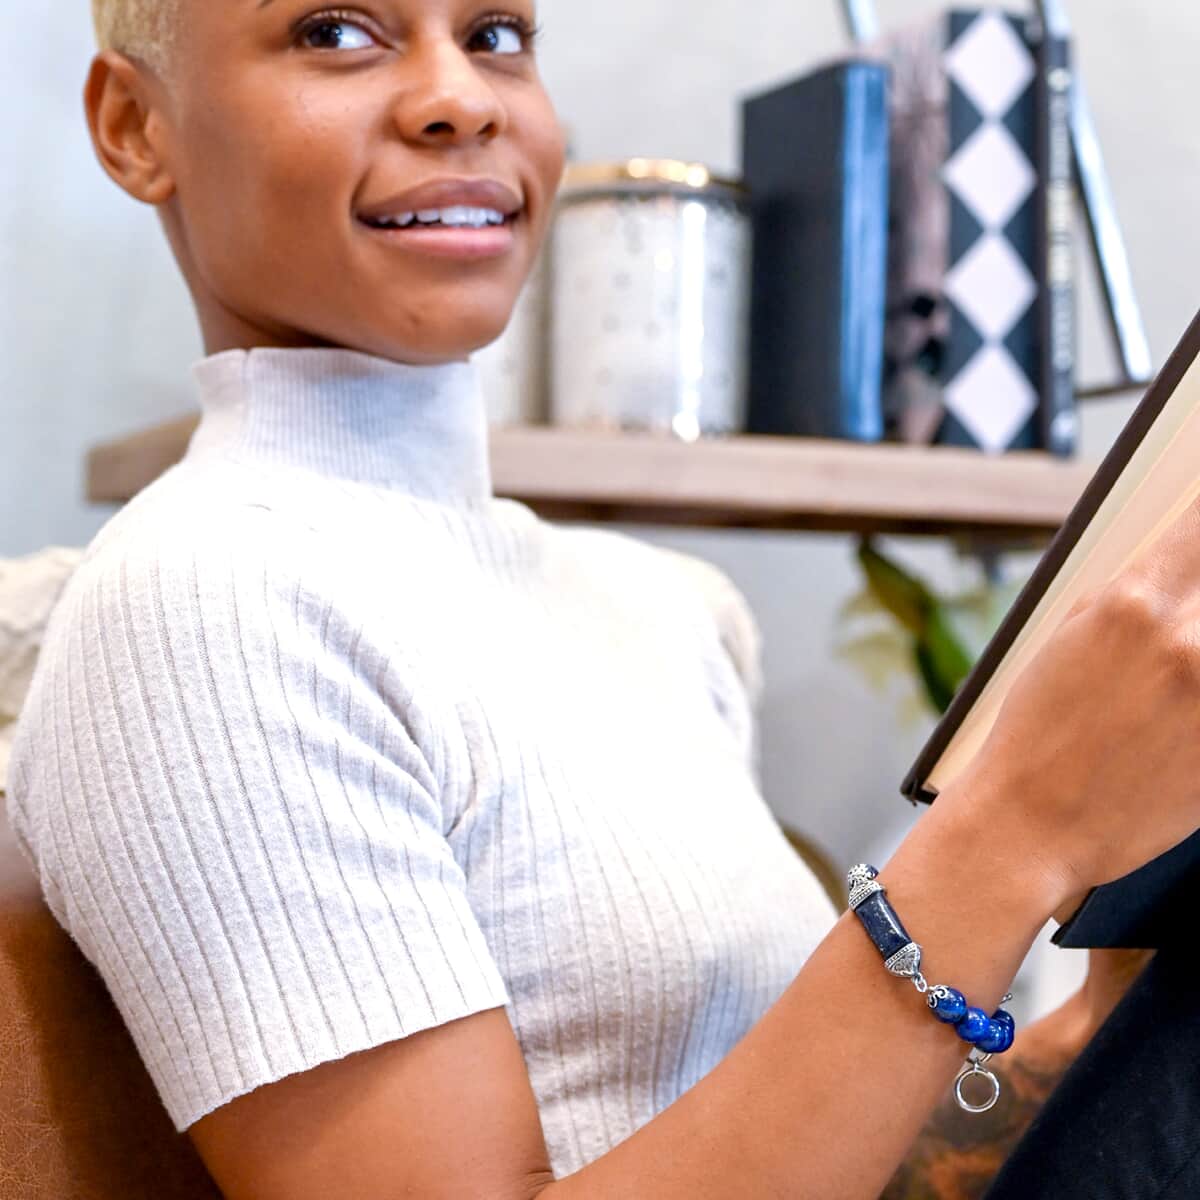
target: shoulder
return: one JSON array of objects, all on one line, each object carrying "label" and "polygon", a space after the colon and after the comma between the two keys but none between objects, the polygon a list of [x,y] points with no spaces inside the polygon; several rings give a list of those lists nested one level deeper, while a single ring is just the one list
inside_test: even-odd
[{"label": "shoulder", "polygon": [[268,552],[271,561],[280,561],[300,543],[318,535],[318,524],[310,519],[306,505],[298,502],[299,489],[284,478],[267,476],[233,463],[191,465],[180,463],[166,472],[131,500],[100,529],[85,550],[81,567],[95,571],[107,570],[123,558],[145,556],[163,563],[175,561],[183,551],[214,554],[223,549],[233,554],[245,547],[256,553]]},{"label": "shoulder", "polygon": [[[46,636],[48,645],[66,634],[69,625],[75,632],[119,619],[139,629],[151,618],[161,628],[173,628],[195,620],[197,612],[213,623],[234,619],[236,599],[260,593],[265,604],[281,602],[302,585],[305,593],[322,592],[338,574],[337,563],[329,561],[338,544],[308,520],[303,506],[290,503],[274,484],[247,471],[224,467],[172,469],[142,492],[105,524],[86,548],[63,593]],[[248,619],[262,606],[248,602],[244,611]]]},{"label": "shoulder", "polygon": [[300,721],[315,728],[325,718],[300,704],[316,681],[367,702],[374,680],[366,674],[367,643],[354,637],[361,623],[361,589],[338,588],[339,564],[329,561],[331,539],[320,538],[294,513],[264,501],[254,490],[229,480],[230,486],[197,488],[197,481],[164,477],[109,521],[88,545],[65,582],[49,616],[13,739],[12,761],[33,774],[51,760],[68,716],[76,720],[80,735],[95,727],[97,762],[103,754],[105,736],[118,730],[124,742],[141,732],[149,742],[159,738],[159,723],[182,745],[189,736],[207,740],[239,702],[263,705],[267,681],[280,680],[278,702],[261,717],[286,729]]}]

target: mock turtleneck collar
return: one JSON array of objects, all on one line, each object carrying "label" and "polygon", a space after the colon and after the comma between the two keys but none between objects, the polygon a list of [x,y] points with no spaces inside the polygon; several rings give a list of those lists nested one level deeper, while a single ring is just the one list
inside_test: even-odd
[{"label": "mock turtleneck collar", "polygon": [[474,361],[431,365],[402,364],[361,352],[337,348],[258,348],[220,352],[193,365],[203,416],[187,450],[187,459],[225,455],[242,461],[303,467],[330,477],[374,485],[449,504],[481,503],[492,497],[487,416]]}]

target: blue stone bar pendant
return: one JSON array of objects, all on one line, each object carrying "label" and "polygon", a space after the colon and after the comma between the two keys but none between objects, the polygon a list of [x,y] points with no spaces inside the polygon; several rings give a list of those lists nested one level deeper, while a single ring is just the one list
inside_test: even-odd
[{"label": "blue stone bar pendant", "polygon": [[849,879],[850,887],[850,906],[861,921],[869,937],[880,953],[888,970],[901,977],[913,978],[918,974],[921,960],[921,948],[908,934],[895,910],[887,899],[885,890],[876,880],[875,869],[864,864],[852,869]]},{"label": "blue stone bar pendant", "polygon": [[[998,1100],[1001,1086],[995,1075],[982,1066],[989,1058],[1010,1048],[1015,1036],[1015,1021],[1002,1007],[989,1018],[985,1011],[968,1005],[961,991],[944,985],[930,986],[921,971],[922,948],[910,936],[886,896],[886,891],[878,881],[876,869],[868,864],[858,864],[848,872],[849,904],[882,957],[887,970],[897,976],[909,979],[926,1000],[933,1015],[940,1021],[953,1027],[960,1038],[973,1048],[955,1083],[955,1099],[964,1110],[975,1113],[988,1111]],[[964,1096],[963,1085],[973,1077],[980,1077],[990,1091],[982,1103],[973,1103]]]}]

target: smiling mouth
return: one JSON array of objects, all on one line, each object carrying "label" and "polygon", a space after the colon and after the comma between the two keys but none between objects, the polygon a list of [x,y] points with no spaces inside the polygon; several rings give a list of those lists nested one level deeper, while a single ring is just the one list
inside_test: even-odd
[{"label": "smiling mouth", "polygon": [[448,230],[465,231],[495,229],[513,225],[521,213],[504,214],[496,210],[478,207],[455,206],[449,208],[425,210],[369,217],[359,214],[357,219],[369,228],[383,230]]}]

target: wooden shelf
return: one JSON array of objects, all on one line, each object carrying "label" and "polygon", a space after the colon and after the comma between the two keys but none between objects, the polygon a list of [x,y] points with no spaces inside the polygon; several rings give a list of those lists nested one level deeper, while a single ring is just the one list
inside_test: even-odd
[{"label": "wooden shelf", "polygon": [[[751,436],[705,440],[690,444],[655,435],[573,431],[537,427],[495,431],[491,442],[495,493],[524,502],[548,518],[741,528],[970,535],[1001,540],[1043,539],[1060,525],[1091,476],[1093,467],[1030,452],[991,457],[965,450]],[[88,455],[87,492],[93,502],[124,503],[181,457],[198,418],[192,417],[97,447]]]}]

